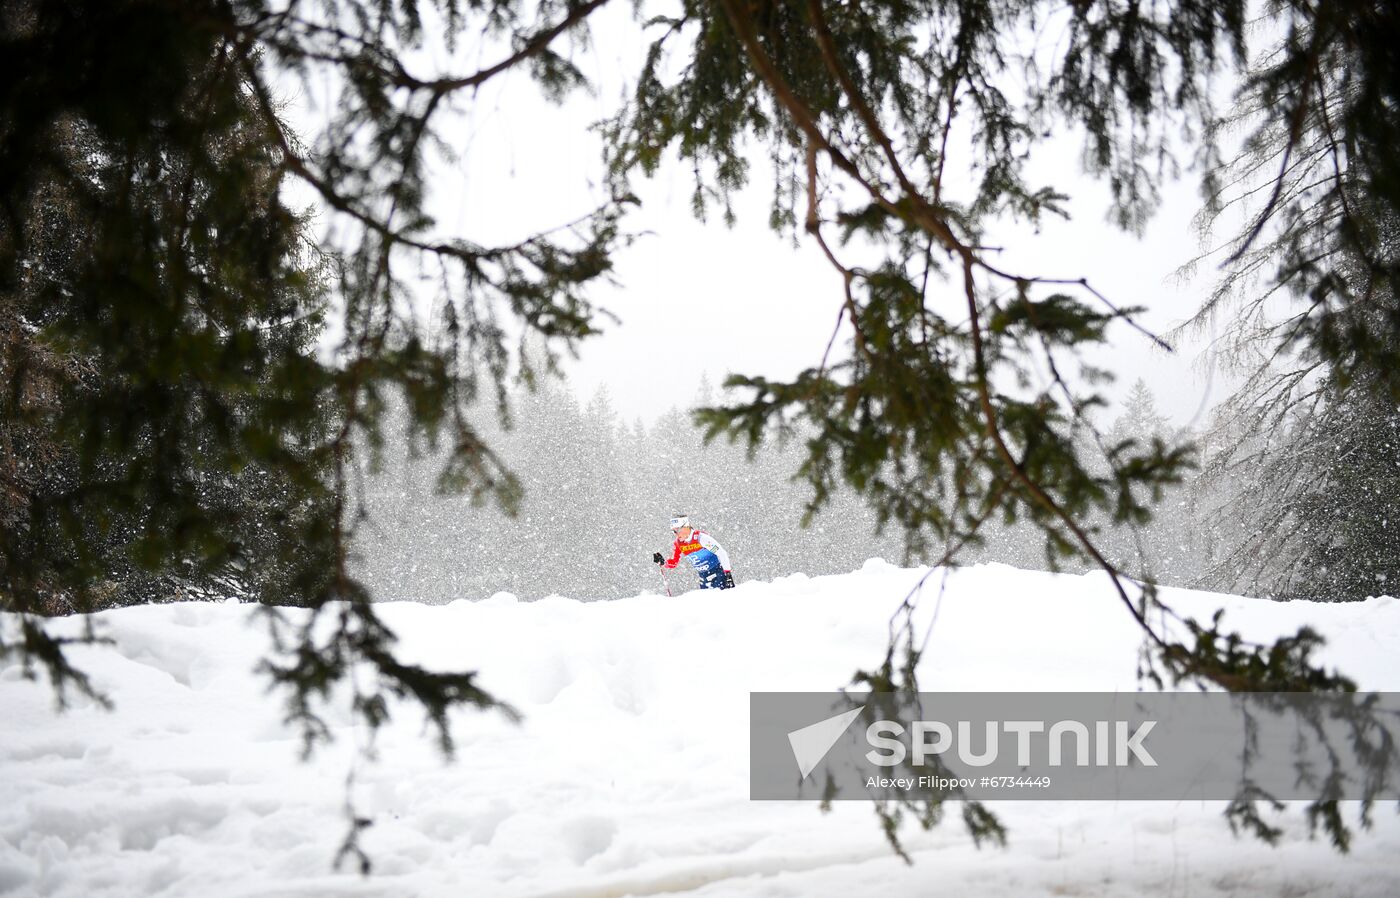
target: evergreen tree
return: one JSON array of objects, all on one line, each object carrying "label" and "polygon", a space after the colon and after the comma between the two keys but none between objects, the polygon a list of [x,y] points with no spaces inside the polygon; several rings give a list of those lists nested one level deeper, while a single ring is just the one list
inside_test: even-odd
[{"label": "evergreen tree", "polygon": [[[1189,507],[1183,485],[1169,485],[1152,497],[1152,519],[1106,525],[1103,539],[1109,556],[1123,568],[1147,572],[1159,582],[1185,585],[1193,579],[1188,570],[1193,564],[1182,541],[1190,525],[1183,520],[1182,507]],[[1155,397],[1141,378],[1132,385],[1123,403],[1123,410],[1108,430],[1108,444],[1112,446],[1149,446],[1155,443],[1187,442],[1187,435],[1172,428],[1168,419],[1157,410]]]},{"label": "evergreen tree", "polygon": [[1220,353],[1245,379],[1220,416],[1206,473],[1213,488],[1234,498],[1217,504],[1216,526],[1228,539],[1208,578],[1215,587],[1281,596],[1360,598],[1385,589],[1400,572],[1400,544],[1386,528],[1395,517],[1393,435],[1400,422],[1400,183],[1395,175],[1393,147],[1400,125],[1393,99],[1395,68],[1392,49],[1400,31],[1394,9],[1343,3],[1284,9],[1282,42],[1258,58],[1245,84],[1236,114],[1221,125],[1252,127],[1240,156],[1214,173],[1204,221],[1206,236],[1223,217],[1244,213],[1245,226],[1214,251],[1226,261],[1226,273],[1193,322],[1198,326],[1229,315]]},{"label": "evergreen tree", "polygon": [[[327,484],[325,373],[308,359],[322,324],[329,262],[308,241],[304,224],[278,198],[285,175],[270,152],[259,117],[227,58],[207,46],[153,62],[147,74],[163,91],[126,101],[162,118],[160,130],[130,132],[129,108],[80,91],[85,73],[70,73],[78,99],[41,117],[33,104],[14,101],[34,84],[11,79],[4,155],[6,225],[0,233],[4,267],[0,366],[6,386],[0,423],[7,486],[0,512],[7,536],[0,546],[0,608],[51,613],[204,595],[234,595],[274,604],[299,604],[326,587],[333,560],[325,539],[334,506]],[[41,657],[60,686],[70,674],[85,687],[35,621],[21,619],[19,649],[26,660]],[[21,3],[7,20],[11,45],[37,45],[64,27]],[[0,654],[11,648],[0,631]]]},{"label": "evergreen tree", "polygon": [[1139,378],[1133,384],[1123,404],[1123,410],[1110,429],[1109,436],[1115,442],[1131,439],[1143,442],[1170,437],[1168,420],[1158,412],[1155,399],[1145,381]]},{"label": "evergreen tree", "polygon": [[1329,403],[1324,414],[1306,423],[1304,432],[1295,435],[1308,457],[1297,460],[1295,469],[1311,472],[1295,500],[1299,548],[1297,566],[1285,568],[1280,581],[1288,594],[1337,599],[1360,599],[1377,594],[1395,595],[1400,588],[1400,409],[1379,390],[1359,389],[1343,392]]},{"label": "evergreen tree", "polygon": [[1243,589],[1271,596],[1331,600],[1360,599],[1393,591],[1400,574],[1400,545],[1395,529],[1400,510],[1396,489],[1400,482],[1400,413],[1382,390],[1364,388],[1337,392],[1325,382],[1317,385],[1313,403],[1289,406],[1265,423],[1253,415],[1233,424],[1245,437],[1222,442],[1206,472],[1219,495],[1213,522],[1224,531],[1220,556],[1211,568],[1208,582],[1223,587]]},{"label": "evergreen tree", "polygon": [[[349,488],[356,450],[381,452],[386,389],[403,392],[413,438],[448,444],[443,485],[512,503],[515,486],[466,414],[478,395],[502,384],[510,356],[497,315],[510,314],[530,332],[565,345],[593,330],[579,287],[606,271],[619,201],[563,231],[496,248],[430,237],[422,190],[427,123],[441,98],[395,107],[398,54],[422,37],[421,9],[368,3],[273,11],[261,3],[13,0],[0,7],[0,366],[6,378],[0,416],[3,538],[0,542],[0,611],[0,658],[17,657],[29,677],[44,669],[62,701],[71,686],[105,700],[71,661],[41,615],[207,592],[243,595],[264,603],[273,645],[261,669],[286,700],[286,716],[309,750],[330,737],[322,705],[344,685],[359,719],[376,729],[402,698],[421,705],[449,753],[448,711],[454,706],[501,707],[469,671],[433,672],[396,656],[394,638],[350,568],[359,515]],[[280,117],[272,85],[289,73],[311,78],[330,70],[344,79],[335,123],[305,143]],[[495,33],[520,35],[541,82],[560,87],[570,75],[545,46],[578,16],[540,28],[502,12]],[[291,178],[311,187],[339,220],[334,243],[316,244],[286,199]],[[413,256],[435,259],[446,283],[430,332],[422,325],[406,269]],[[328,300],[338,308],[339,348],[329,360],[312,346]],[[554,367],[556,345],[518,362],[527,377]],[[288,618],[272,605],[309,605],[312,615]],[[358,824],[351,822],[344,850],[355,856]],[[444,8],[453,29],[468,25]]]}]

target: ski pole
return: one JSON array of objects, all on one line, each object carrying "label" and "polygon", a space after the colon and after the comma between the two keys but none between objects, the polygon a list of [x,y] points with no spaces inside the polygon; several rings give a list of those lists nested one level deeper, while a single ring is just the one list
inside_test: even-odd
[{"label": "ski pole", "polygon": [[658,565],[658,572],[661,577],[667,596],[672,598],[672,593],[669,585],[669,581],[664,572],[664,567]]}]

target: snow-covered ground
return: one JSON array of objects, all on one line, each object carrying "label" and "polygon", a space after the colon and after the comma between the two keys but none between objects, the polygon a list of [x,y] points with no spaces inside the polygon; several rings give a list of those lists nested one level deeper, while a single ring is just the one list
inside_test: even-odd
[{"label": "snow-covered ground", "polygon": [[[118,704],[114,714],[84,706],[55,717],[48,689],[20,680],[18,666],[0,670],[0,894],[78,896],[314,896],[931,895],[1391,896],[1400,893],[1400,825],[1392,803],[1377,808],[1375,829],[1359,834],[1351,856],[1338,856],[1323,840],[1309,841],[1299,806],[1279,816],[1287,835],[1277,849],[1231,835],[1219,803],[1002,802],[991,805],[1011,831],[1008,848],[974,848],[954,813],[931,834],[905,828],[912,867],[890,855],[869,806],[851,801],[823,815],[813,803],[748,801],[748,691],[820,691],[838,688],[881,657],[889,614],[922,573],[872,562],[851,575],[810,579],[800,574],[726,591],[588,603],[559,597],[523,604],[508,596],[441,606],[392,602],[383,611],[413,657],[442,666],[480,668],[484,685],[525,713],[522,725],[468,711],[455,716],[459,759],[444,765],[415,713],[401,713],[379,740],[379,763],[354,762],[359,735],[342,715],[337,744],[301,765],[296,737],[280,724],[281,704],[250,671],[267,643],[247,606],[208,603],[124,609],[99,615],[117,646],[74,652]],[[1138,635],[1101,576],[1059,576],[984,565],[952,573],[940,599],[938,575],[925,586],[921,615],[938,614],[921,677],[927,690],[1134,690]],[[1322,658],[1374,690],[1400,690],[1400,602],[1386,597],[1348,605],[1281,604],[1169,590],[1166,597],[1181,610],[1204,617],[1219,606],[1250,638],[1265,639],[1311,623],[1330,640]],[[371,878],[329,869],[344,829],[344,786],[353,764],[358,808],[376,819],[363,840],[376,865]]]}]

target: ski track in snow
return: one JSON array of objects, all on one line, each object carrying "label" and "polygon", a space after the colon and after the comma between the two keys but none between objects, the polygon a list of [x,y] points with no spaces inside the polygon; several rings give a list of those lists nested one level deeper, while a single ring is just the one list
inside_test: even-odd
[{"label": "ski track in snow", "polygon": [[[74,658],[118,704],[111,715],[83,702],[56,716],[47,686],[25,682],[17,665],[0,669],[0,896],[497,896],[542,898],[662,895],[713,896],[987,895],[1000,896],[1392,896],[1400,893],[1400,825],[1392,802],[1376,806],[1374,829],[1357,833],[1350,856],[1309,835],[1298,802],[1276,818],[1286,833],[1277,849],[1231,835],[1220,802],[993,802],[1010,832],[1008,848],[974,848],[954,804],[934,831],[902,830],[913,866],[891,854],[868,805],[842,802],[826,815],[814,803],[748,801],[748,691],[837,689],[881,658],[889,615],[923,573],[873,561],[851,575],[745,583],[735,590],[582,604],[559,596],[524,604],[507,595],[437,607],[399,601],[381,606],[409,659],[444,668],[481,669],[481,684],[525,713],[523,725],[466,710],[454,716],[457,762],[443,763],[419,715],[402,708],[378,740],[379,763],[356,760],[357,733],[342,703],[326,713],[338,741],[302,765],[296,735],[281,724],[282,703],[252,671],[268,640],[248,606],[208,603],[121,609],[96,616],[116,646],[74,649]],[[1053,575],[992,565],[952,572],[941,600],[939,575],[924,585],[919,621],[940,610],[920,676],[927,690],[1134,691],[1139,635],[1101,575]],[[1166,589],[1167,601],[1202,620],[1223,606],[1227,624],[1260,641],[1312,625],[1329,639],[1321,658],[1373,690],[1400,690],[1400,602],[1385,597],[1344,605],[1282,603]],[[376,820],[363,837],[376,869],[369,879],[330,866],[344,832],[344,788],[353,767],[355,805]]]}]

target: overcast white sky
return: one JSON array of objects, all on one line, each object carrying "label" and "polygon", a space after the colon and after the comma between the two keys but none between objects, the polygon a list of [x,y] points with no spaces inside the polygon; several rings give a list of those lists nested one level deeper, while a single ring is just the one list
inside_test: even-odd
[{"label": "overcast white sky", "polygon": [[[650,186],[640,220],[654,233],[618,258],[619,287],[601,294],[605,305],[621,317],[623,324],[587,344],[571,375],[584,394],[605,385],[619,408],[629,415],[647,415],[693,396],[703,372],[717,385],[728,372],[786,376],[818,363],[841,305],[840,279],[810,240],[798,247],[767,229],[767,185],[759,181],[746,192],[736,228],[695,222],[689,211],[687,175],[673,168]],[[1150,329],[1162,333],[1192,314],[1210,284],[1209,272],[1182,286],[1173,273],[1198,251],[1191,221],[1198,205],[1194,183],[1179,184],[1169,191],[1164,207],[1141,240],[1105,224],[1106,193],[1082,176],[1070,175],[1073,221],[1049,223],[1038,236],[1022,230],[1002,241],[1013,271],[1056,277],[1087,277],[1118,306],[1142,305],[1152,310],[1140,320]],[[1131,328],[1119,326],[1112,346],[1092,360],[1119,375],[1118,393],[1142,376],[1156,395],[1162,411],[1182,424],[1194,418],[1206,404],[1224,397],[1219,384],[1199,369],[1197,346],[1167,354]],[[1076,166],[1077,144],[1063,154]]]},{"label": "overcast white sky", "polygon": [[[717,216],[702,224],[690,214],[691,173],[674,162],[640,189],[643,206],[626,222],[631,230],[649,232],[616,258],[616,285],[601,285],[592,296],[622,320],[583,346],[581,359],[569,366],[571,383],[583,399],[605,387],[622,416],[647,420],[671,407],[691,404],[703,375],[718,385],[730,371],[784,377],[819,362],[840,306],[840,279],[809,240],[798,247],[766,228],[770,186],[762,157],[756,160],[752,184],[738,202],[739,223],[731,230]],[[524,73],[510,73],[491,82],[445,131],[462,160],[438,172],[430,204],[444,230],[496,245],[580,216],[601,198],[599,144],[587,126],[616,108],[619,91],[641,44],[627,4],[604,7],[594,31],[594,50],[578,55],[583,70],[600,84],[596,95],[574,94],[561,108],[545,104]],[[1142,323],[1161,333],[1190,315],[1210,285],[1210,271],[1183,287],[1172,274],[1199,251],[1191,220],[1199,205],[1194,174],[1164,190],[1165,203],[1141,239],[1106,224],[1107,190],[1080,172],[1078,138],[1069,134],[1036,162],[1045,179],[1071,196],[1072,222],[1050,221],[1039,235],[1021,230],[999,235],[1004,265],[1021,273],[1076,278],[1085,275],[1116,304],[1149,306]],[[1200,370],[1195,347],[1169,356],[1127,327],[1118,327],[1114,345],[1094,361],[1118,374],[1117,395],[1142,376],[1156,394],[1161,410],[1181,424],[1192,420],[1226,392],[1221,380]],[[477,48],[445,66],[455,70],[477,68],[498,58],[498,48]]]}]

